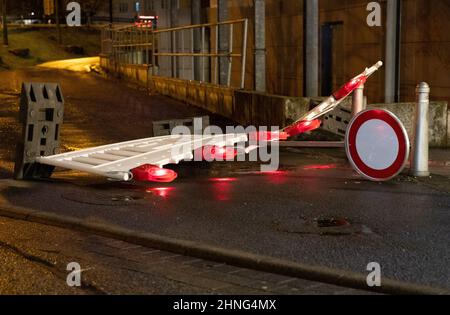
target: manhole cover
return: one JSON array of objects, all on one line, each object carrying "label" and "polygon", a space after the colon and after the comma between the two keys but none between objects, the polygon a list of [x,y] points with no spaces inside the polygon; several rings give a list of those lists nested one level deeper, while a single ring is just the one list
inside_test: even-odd
[{"label": "manhole cover", "polygon": [[304,235],[318,235],[341,236],[357,234],[371,234],[370,229],[363,225],[351,223],[347,218],[331,218],[322,218],[311,220],[293,220],[288,223],[275,223],[276,229],[281,232]]},{"label": "manhole cover", "polygon": [[137,203],[140,200],[144,198],[135,194],[111,193],[98,192],[84,191],[75,191],[77,192],[66,193],[61,195],[62,198],[66,200],[82,204],[90,205],[109,206],[125,206]]},{"label": "manhole cover", "polygon": [[347,227],[351,226],[351,224],[347,219],[339,218],[322,218],[317,220],[317,227],[320,228],[330,228],[343,227]]}]

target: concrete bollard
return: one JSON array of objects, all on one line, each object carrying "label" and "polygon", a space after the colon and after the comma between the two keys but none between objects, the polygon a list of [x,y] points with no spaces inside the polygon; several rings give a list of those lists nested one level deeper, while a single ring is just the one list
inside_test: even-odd
[{"label": "concrete bollard", "polygon": [[410,175],[418,177],[426,177],[430,175],[429,170],[429,100],[430,88],[428,84],[423,82],[416,87],[417,102],[416,107],[414,124],[414,138],[412,142],[413,144],[411,159],[411,166]]},{"label": "concrete bollard", "polygon": [[367,101],[365,101],[364,92],[364,85],[362,85],[356,89],[353,94],[352,103],[352,117],[354,117],[364,110],[365,110]]}]

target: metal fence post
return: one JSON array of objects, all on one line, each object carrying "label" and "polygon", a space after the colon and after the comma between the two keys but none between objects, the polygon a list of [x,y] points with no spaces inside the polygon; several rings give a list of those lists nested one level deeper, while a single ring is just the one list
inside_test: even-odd
[{"label": "metal fence post", "polygon": [[235,25],[231,24],[229,26],[229,49],[228,53],[229,53],[228,61],[227,80],[227,86],[231,88],[232,73],[233,61],[233,57],[231,56],[233,53],[234,45],[233,47],[234,33],[234,26]]},{"label": "metal fence post", "polygon": [[202,40],[201,47],[201,55],[202,53],[201,62],[201,81],[204,83],[206,81],[205,68],[205,57],[202,55],[206,53],[205,48],[206,33],[206,29],[205,26],[202,26],[201,29],[201,42]]},{"label": "metal fence post", "polygon": [[364,90],[364,86],[363,84],[354,91],[352,101],[352,116],[354,117],[365,109]]},{"label": "metal fence post", "polygon": [[425,177],[430,175],[429,170],[429,100],[430,88],[428,84],[423,82],[418,85],[416,89],[417,101],[415,113],[414,130],[413,148],[411,158],[411,175],[418,177]]},{"label": "metal fence post", "polygon": [[[155,32],[153,30],[152,32],[152,76],[155,76],[156,74],[156,50],[157,52],[156,45],[156,37],[154,36],[157,36]],[[159,45],[159,42],[158,43]]]},{"label": "metal fence post", "polygon": [[242,64],[241,73],[241,87],[239,88],[243,89],[245,88],[245,84],[246,66],[246,58],[247,48],[248,40],[247,42],[248,30],[248,19],[245,19],[243,23],[243,36],[242,53],[241,60]]}]

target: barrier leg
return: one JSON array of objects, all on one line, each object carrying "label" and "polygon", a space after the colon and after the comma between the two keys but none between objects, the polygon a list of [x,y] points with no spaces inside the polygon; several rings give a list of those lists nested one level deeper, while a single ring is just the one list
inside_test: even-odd
[{"label": "barrier leg", "polygon": [[17,145],[14,175],[14,179],[37,179],[50,177],[53,171],[54,167],[36,163],[36,158],[42,156],[51,156],[59,153],[60,147],[60,135],[64,112],[64,101],[60,87],[56,84],[32,83],[23,83],[20,105],[20,121],[23,127],[22,136]]},{"label": "barrier leg", "polygon": [[353,94],[352,103],[352,117],[354,117],[365,109],[366,107],[364,96],[364,85],[362,85],[356,89]]}]

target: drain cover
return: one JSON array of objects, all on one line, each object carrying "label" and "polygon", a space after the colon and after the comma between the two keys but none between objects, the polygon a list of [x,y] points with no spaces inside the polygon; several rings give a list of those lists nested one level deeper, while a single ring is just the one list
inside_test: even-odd
[{"label": "drain cover", "polygon": [[341,236],[357,234],[369,234],[372,232],[366,226],[359,224],[352,224],[348,219],[340,218],[318,218],[320,219],[308,220],[302,220],[295,222],[295,220],[285,224],[281,223],[276,223],[276,229],[281,232],[287,233],[309,235],[320,235]]},{"label": "drain cover", "polygon": [[320,228],[324,228],[343,227],[347,227],[351,226],[351,224],[347,219],[337,218],[322,218],[317,220],[317,226]]}]

